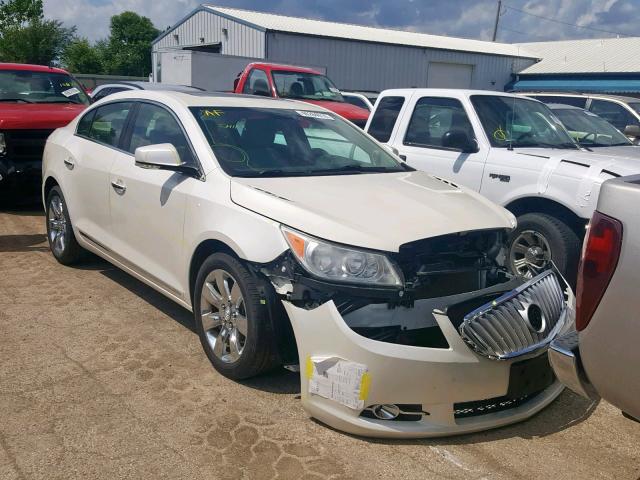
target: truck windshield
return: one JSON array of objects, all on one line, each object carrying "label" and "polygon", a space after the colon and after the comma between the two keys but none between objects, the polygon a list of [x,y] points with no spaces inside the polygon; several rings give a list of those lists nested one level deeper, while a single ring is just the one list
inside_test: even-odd
[{"label": "truck windshield", "polygon": [[262,108],[191,107],[192,111],[203,131],[222,169],[231,176],[244,177],[279,177],[337,175],[400,172],[414,169],[398,162],[386,151],[365,135],[360,129],[332,114],[318,111]]},{"label": "truck windshield", "polygon": [[272,71],[273,80],[279,97],[284,98],[293,98],[313,100],[324,100],[341,102],[345,101],[339,90],[335,86],[330,79],[323,75],[311,73],[286,71]]},{"label": "truck windshield", "polygon": [[508,96],[472,95],[471,100],[489,140],[493,147],[504,148],[532,147],[545,148],[577,149],[578,145],[573,140],[560,122],[552,113],[547,106],[535,100]]},{"label": "truck windshield", "polygon": [[55,72],[44,72],[21,70],[0,70],[0,102],[43,103],[71,103],[88,105],[90,101],[81,85],[69,75]]},{"label": "truck windshield", "polygon": [[611,124],[602,118],[595,114],[581,109],[572,109],[554,108],[552,111],[561,121],[574,139],[581,145],[591,147],[624,146],[629,145],[633,145],[631,141]]}]

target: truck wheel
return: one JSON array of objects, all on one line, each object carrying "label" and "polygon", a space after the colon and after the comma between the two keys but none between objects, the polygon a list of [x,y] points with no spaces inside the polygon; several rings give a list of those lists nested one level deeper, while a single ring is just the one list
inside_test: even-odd
[{"label": "truck wheel", "polygon": [[51,252],[59,263],[66,265],[70,265],[78,262],[84,255],[85,251],[78,243],[75,237],[69,215],[65,199],[60,188],[55,185],[48,194],[46,206],[47,226],[47,236]]},{"label": "truck wheel", "polygon": [[196,328],[205,352],[215,369],[224,376],[236,380],[245,379],[262,373],[276,365],[278,356],[268,309],[259,291],[257,279],[235,258],[224,253],[215,253],[208,257],[203,263],[197,276],[194,292],[193,310]]},{"label": "truck wheel", "polygon": [[532,278],[548,267],[550,261],[553,261],[558,269],[573,287],[577,276],[577,270],[580,253],[580,240],[574,231],[564,222],[550,215],[542,213],[528,213],[518,217],[518,226],[511,234],[509,240],[509,264],[513,273],[527,278]]}]

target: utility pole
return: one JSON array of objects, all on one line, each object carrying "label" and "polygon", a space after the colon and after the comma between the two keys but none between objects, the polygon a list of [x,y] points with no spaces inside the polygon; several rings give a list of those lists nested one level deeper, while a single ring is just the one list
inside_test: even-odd
[{"label": "utility pole", "polygon": [[494,27],[492,41],[495,42],[496,40],[498,28],[499,20],[501,12],[501,8],[502,0],[498,0],[497,9]]}]

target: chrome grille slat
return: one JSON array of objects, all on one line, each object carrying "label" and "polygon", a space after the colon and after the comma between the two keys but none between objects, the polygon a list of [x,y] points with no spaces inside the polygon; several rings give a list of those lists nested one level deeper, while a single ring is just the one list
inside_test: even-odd
[{"label": "chrome grille slat", "polygon": [[541,274],[514,290],[466,315],[459,328],[462,338],[478,353],[493,359],[508,359],[523,355],[544,347],[556,336],[563,326],[567,316],[567,305],[559,277],[554,271],[550,270]]}]

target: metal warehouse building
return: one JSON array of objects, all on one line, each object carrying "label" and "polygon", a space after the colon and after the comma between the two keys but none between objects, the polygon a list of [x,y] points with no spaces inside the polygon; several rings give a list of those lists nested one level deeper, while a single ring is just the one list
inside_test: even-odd
[{"label": "metal warehouse building", "polygon": [[378,91],[388,88],[413,87],[448,87],[502,90],[512,79],[512,75],[534,64],[538,60],[521,46],[330,22],[249,11],[203,4],[157,38],[153,44],[153,73],[155,81],[189,84],[210,89],[231,89],[234,76],[248,61],[257,60],[315,67],[325,72],[340,89]]}]

